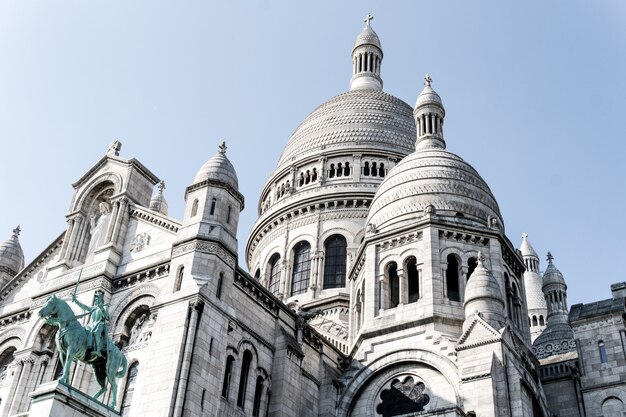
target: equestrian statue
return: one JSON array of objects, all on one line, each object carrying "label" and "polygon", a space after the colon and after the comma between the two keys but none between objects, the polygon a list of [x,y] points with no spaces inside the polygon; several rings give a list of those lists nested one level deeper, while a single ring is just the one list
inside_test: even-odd
[{"label": "equestrian statue", "polygon": [[[92,397],[96,399],[107,391],[107,379],[111,386],[111,407],[116,408],[117,388],[117,378],[122,378],[127,372],[127,358],[113,342],[107,332],[109,318],[108,305],[104,303],[103,293],[99,291],[95,293],[93,305],[89,306],[84,304],[77,300],[75,288],[72,294],[72,301],[86,313],[76,315],[67,302],[55,295],[50,296],[38,314],[49,324],[58,327],[55,340],[63,370],[60,381],[66,385],[70,385],[69,377],[72,361],[79,361],[89,364],[93,367],[95,378],[101,389]],[[89,323],[84,326],[77,320],[85,316],[89,316]]]}]

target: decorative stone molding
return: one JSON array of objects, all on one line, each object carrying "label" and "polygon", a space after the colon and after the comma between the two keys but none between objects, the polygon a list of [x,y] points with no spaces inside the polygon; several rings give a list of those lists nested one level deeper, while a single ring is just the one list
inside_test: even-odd
[{"label": "decorative stone molding", "polygon": [[157,226],[172,232],[177,232],[181,226],[181,224],[154,213],[150,210],[143,207],[136,205],[132,205],[129,210],[130,216],[140,219]]},{"label": "decorative stone molding", "polygon": [[237,267],[235,258],[218,243],[205,241],[196,239],[192,241],[184,243],[174,247],[172,251],[172,258],[194,251],[204,253],[217,255],[221,259],[228,265],[233,268]]},{"label": "decorative stone molding", "polygon": [[244,292],[253,297],[258,302],[274,315],[278,315],[279,307],[278,302],[274,300],[272,296],[269,295],[268,290],[261,287],[259,283],[252,279],[245,276],[238,272],[235,275],[234,284]]},{"label": "decorative stone molding", "polygon": [[[24,311],[14,314],[10,316],[0,318],[0,329],[10,326],[20,324],[26,322],[30,319],[32,313],[29,309],[28,311]],[[0,340],[5,337],[5,334],[0,334]],[[7,331],[14,330],[11,329]]]},{"label": "decorative stone molding", "polygon": [[409,244],[413,243],[414,241],[421,240],[423,236],[423,232],[419,231],[420,232],[411,232],[402,236],[396,237],[377,243],[375,247],[378,252],[380,252],[395,248]]},{"label": "decorative stone molding", "polygon": [[136,285],[164,277],[169,275],[170,267],[170,263],[169,262],[158,265],[149,267],[142,270],[133,272],[114,279],[113,286],[117,291],[129,287],[136,286]]},{"label": "decorative stone molding", "polygon": [[533,354],[539,359],[546,358],[555,355],[576,350],[576,341],[569,339],[564,339],[564,340],[546,343],[538,346],[533,346],[532,349]]},{"label": "decorative stone molding", "polygon": [[439,229],[439,238],[443,240],[454,240],[454,241],[478,244],[485,246],[489,243],[489,238],[477,235],[462,232],[446,230]]},{"label": "decorative stone molding", "polygon": [[135,236],[132,243],[131,242],[131,247],[130,252],[139,252],[143,250],[145,246],[149,246],[150,244],[151,236],[146,232],[139,234],[135,235]]},{"label": "decorative stone molding", "polygon": [[[139,305],[145,302],[148,307],[151,307],[155,298],[159,296],[161,289],[156,285],[151,283],[147,283],[131,291],[124,298],[131,301],[128,303],[119,303],[110,313],[111,323],[119,323],[119,317],[122,311],[135,304]],[[140,304],[139,300],[143,298],[146,298]]]},{"label": "decorative stone molding", "polygon": [[[26,337],[26,332],[23,328],[19,327],[13,327],[0,333],[0,345],[1,345],[11,338],[16,338],[20,340],[20,343],[24,341]],[[20,323],[10,323],[7,325],[18,324]],[[29,310],[28,315],[30,318],[31,313]]]}]

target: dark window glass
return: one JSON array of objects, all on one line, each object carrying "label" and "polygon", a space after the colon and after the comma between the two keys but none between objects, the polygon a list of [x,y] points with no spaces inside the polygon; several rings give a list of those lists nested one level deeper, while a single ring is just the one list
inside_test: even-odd
[{"label": "dark window glass", "polygon": [[268,288],[273,294],[277,294],[279,290],[280,278],[280,255],[274,254],[270,260],[269,267],[269,284]]},{"label": "dark window glass", "polygon": [[607,363],[608,359],[607,360],[607,355],[606,351],[605,344],[602,340],[598,343],[598,347],[600,356],[601,363]]},{"label": "dark window glass", "polygon": [[310,253],[311,245],[307,242],[301,242],[295,245],[293,252],[294,252],[293,257],[294,261],[292,274],[291,295],[297,295],[306,292],[309,284],[310,271],[311,267]]},{"label": "dark window glass", "polygon": [[397,272],[397,264],[394,262],[392,262],[386,266],[386,273],[389,284],[389,307],[392,308],[397,307],[399,303],[399,278]]},{"label": "dark window glass", "polygon": [[217,282],[216,297],[219,299],[221,299],[222,288],[223,284],[223,275],[221,272],[219,275],[218,284]]},{"label": "dark window glass", "polygon": [[242,366],[240,378],[239,388],[237,400],[237,405],[243,409],[245,405],[245,398],[247,389],[248,377],[251,363],[252,359],[252,354],[249,350],[245,350],[243,357]]},{"label": "dark window glass", "polygon": [[324,278],[324,288],[337,288],[345,286],[347,247],[347,243],[345,238],[340,235],[333,235],[326,240],[325,247]]},{"label": "dark window glass", "polygon": [[215,213],[216,204],[216,200],[217,199],[213,198],[211,203],[210,214],[210,215],[214,215]]},{"label": "dark window glass", "polygon": [[228,399],[229,392],[230,386],[230,382],[232,374],[232,366],[234,361],[234,357],[230,355],[227,358],[224,375],[222,391],[221,396],[226,399]]},{"label": "dark window glass", "polygon": [[447,289],[448,299],[452,301],[460,301],[459,280],[459,263],[456,256],[450,253],[447,257],[446,283]]},{"label": "dark window glass", "polygon": [[407,276],[408,280],[408,302],[411,303],[416,302],[420,298],[419,281],[419,272],[417,268],[417,262],[415,257],[410,257],[406,263]]},{"label": "dark window glass", "polygon": [[477,266],[477,261],[475,257],[470,257],[468,260],[468,272],[466,277],[468,281]]},{"label": "dark window glass", "polygon": [[260,408],[261,400],[263,385],[263,378],[260,376],[258,376],[256,382],[254,398],[252,416],[255,417],[259,417],[260,413]]}]

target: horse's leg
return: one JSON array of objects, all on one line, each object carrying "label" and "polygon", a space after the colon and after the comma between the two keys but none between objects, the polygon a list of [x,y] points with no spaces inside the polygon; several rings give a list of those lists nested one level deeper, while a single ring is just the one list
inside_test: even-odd
[{"label": "horse's leg", "polygon": [[93,398],[96,399],[106,392],[106,365],[94,365],[93,368],[97,383],[100,386],[100,390],[95,394],[94,394]]},{"label": "horse's leg", "polygon": [[66,353],[65,358],[63,365],[63,373],[61,378],[61,382],[62,382],[69,386],[70,385],[69,378],[71,367],[73,361],[74,353],[72,347],[68,346],[68,349]]},{"label": "horse's leg", "polygon": [[110,349],[108,353],[110,359],[107,365],[107,377],[110,384],[112,393],[111,398],[111,408],[115,409],[116,405],[117,395],[117,384],[116,375],[118,370],[120,366],[120,356],[117,351]]}]

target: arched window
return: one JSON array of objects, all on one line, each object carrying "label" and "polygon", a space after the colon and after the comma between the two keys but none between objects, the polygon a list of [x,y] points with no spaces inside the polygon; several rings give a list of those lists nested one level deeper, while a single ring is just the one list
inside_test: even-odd
[{"label": "arched window", "polygon": [[180,290],[182,285],[182,282],[184,274],[184,266],[181,266],[178,270],[178,271],[174,285],[173,292],[176,292]]},{"label": "arched window", "polygon": [[540,326],[544,326],[545,324],[544,318],[543,315],[540,315],[539,318],[539,324]]},{"label": "arched window", "polygon": [[9,366],[14,360],[14,353],[17,349],[14,347],[8,347],[0,356],[0,380],[5,380],[7,376],[7,371]]},{"label": "arched window", "polygon": [[325,245],[324,278],[324,288],[337,288],[344,287],[345,285],[347,254],[347,243],[345,238],[340,235],[333,235],[326,240]]},{"label": "arched window", "polygon": [[[301,171],[299,178],[299,186],[303,186],[305,182],[304,172],[303,174]],[[307,181],[308,179],[308,175],[307,176]],[[308,171],[306,172],[308,173]]]},{"label": "arched window", "polygon": [[412,303],[417,301],[420,297],[419,280],[419,272],[417,268],[417,261],[415,257],[411,256],[405,263],[405,269],[407,273],[408,285],[408,303]]},{"label": "arched window", "polygon": [[260,269],[257,269],[254,275],[254,277],[257,281],[258,280],[260,279],[260,275],[261,273]]},{"label": "arched window", "polygon": [[360,288],[357,292],[355,301],[355,317],[356,329],[358,333],[358,331],[361,323],[362,305],[362,296]]},{"label": "arched window", "polygon": [[379,164],[378,175],[380,177],[385,177],[385,173],[384,164],[382,163]]},{"label": "arched window", "polygon": [[394,262],[392,262],[387,265],[385,269],[385,273],[389,287],[389,308],[393,308],[398,306],[400,300],[399,287],[399,279],[397,271],[397,264]]},{"label": "arched window", "polygon": [[227,216],[226,223],[230,224],[232,208],[233,207],[229,205],[227,209]]},{"label": "arched window", "polygon": [[337,177],[341,177],[343,174],[343,170],[342,163],[338,163],[337,168]]},{"label": "arched window", "polygon": [[216,204],[216,198],[213,198],[211,202],[210,213],[210,215],[214,215],[215,214]]},{"label": "arched window", "polygon": [[216,297],[219,299],[221,299],[223,283],[223,277],[224,277],[223,273],[220,273],[219,275],[218,284],[217,282]]},{"label": "arched window", "polygon": [[261,395],[262,397],[263,383],[264,381],[262,376],[258,376],[256,380],[253,406],[252,415],[254,417],[259,417],[260,415]]},{"label": "arched window", "polygon": [[598,344],[598,346],[600,358],[601,363],[603,364],[607,363],[608,359],[607,360],[607,355],[606,351],[605,344],[603,341],[599,341]]},{"label": "arched window", "polygon": [[135,362],[129,367],[128,374],[121,405],[120,410],[120,416],[128,416],[132,402],[133,393],[139,367],[139,362]]},{"label": "arched window", "polygon": [[372,162],[371,167],[371,176],[376,177],[378,172],[377,168],[377,164],[376,162]]},{"label": "arched window", "polygon": [[346,162],[344,168],[343,176],[349,176],[350,174],[350,167],[349,162]]},{"label": "arched window", "polygon": [[472,274],[477,266],[477,261],[475,257],[470,257],[468,260],[467,264],[468,266],[467,280],[469,280]]},{"label": "arched window", "polygon": [[532,326],[537,326],[538,324],[538,320],[536,316],[532,316]]},{"label": "arched window", "polygon": [[242,366],[240,378],[239,388],[237,400],[237,405],[243,409],[245,405],[245,398],[247,389],[249,370],[250,372],[250,366],[252,359],[252,354],[249,350],[245,350],[243,357]]},{"label": "arched window", "polygon": [[508,316],[512,321],[513,319],[512,293],[509,276],[505,271],[504,275],[505,283],[507,311]]},{"label": "arched window", "polygon": [[369,162],[365,162],[364,164],[363,171],[363,175],[365,176],[369,176],[370,174],[370,169]]},{"label": "arched window", "polygon": [[268,288],[273,294],[277,294],[279,292],[280,276],[280,254],[275,254],[270,258],[269,265],[269,283]]},{"label": "arched window", "polygon": [[459,262],[457,256],[453,254],[449,254],[447,257],[446,284],[448,299],[452,301],[460,301],[459,276]]},{"label": "arched window", "polygon": [[228,400],[231,379],[232,373],[232,369],[234,358],[232,355],[228,355],[226,363],[223,384],[221,396]]},{"label": "arched window", "polygon": [[293,252],[293,258],[294,260],[292,273],[291,292],[291,296],[307,292],[308,287],[311,267],[310,253],[311,247],[309,243],[305,241],[302,241],[295,245]]},{"label": "arched window", "polygon": [[199,200],[197,199],[196,198],[193,202],[191,212],[191,217],[193,217],[197,215]]},{"label": "arched window", "polygon": [[317,172],[316,168],[313,168],[313,171],[311,181],[313,181],[313,182],[317,180]]},{"label": "arched window", "polygon": [[335,165],[333,164],[330,165],[329,178],[334,178],[335,176]]}]

